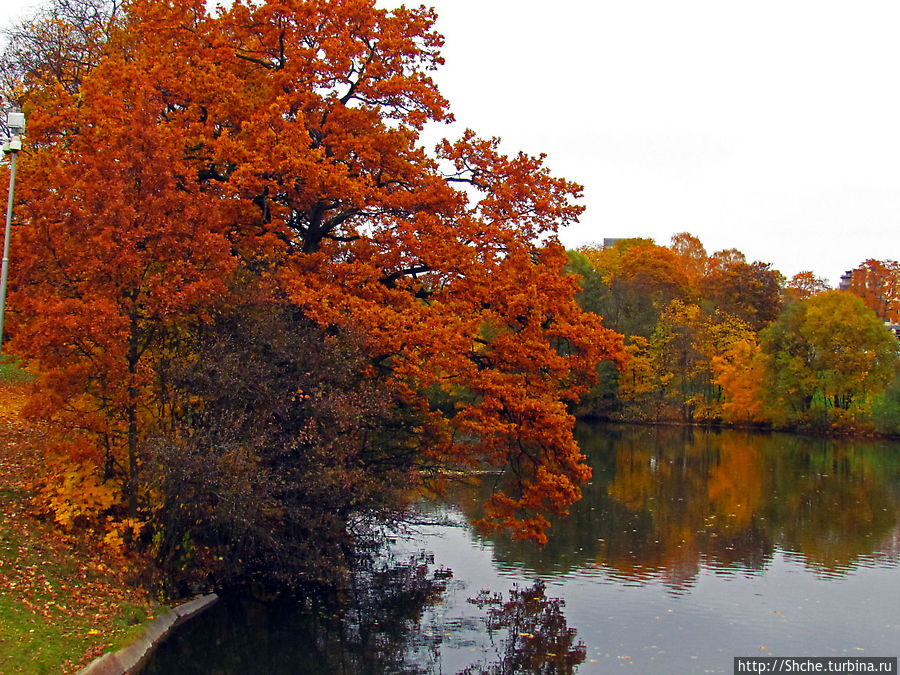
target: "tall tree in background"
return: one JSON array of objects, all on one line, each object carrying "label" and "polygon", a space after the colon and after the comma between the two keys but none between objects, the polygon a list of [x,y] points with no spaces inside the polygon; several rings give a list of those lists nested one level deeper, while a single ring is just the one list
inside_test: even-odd
[{"label": "tall tree in background", "polygon": [[611,327],[628,335],[639,335],[649,337],[664,308],[674,299],[686,299],[691,293],[690,279],[681,264],[679,257],[668,248],[659,246],[649,239],[624,239],[607,248],[583,247],[579,252],[587,258],[602,281],[602,285],[593,290],[600,296],[593,300],[598,312],[608,320]]},{"label": "tall tree in background", "polygon": [[794,275],[785,285],[785,289],[789,298],[796,300],[802,300],[820,293],[827,292],[830,288],[825,280],[817,276],[811,271],[803,271]]},{"label": "tall tree in background", "polygon": [[698,288],[700,281],[707,273],[709,258],[705,248],[699,238],[687,232],[675,233],[671,238],[669,247],[679,258],[693,288]]},{"label": "tall tree in background", "polygon": [[701,296],[710,302],[717,309],[740,318],[757,331],[775,320],[781,310],[783,277],[777,270],[773,270],[770,264],[759,262],[748,263],[743,260],[743,254],[733,250],[719,252],[713,255],[710,270],[700,286]]},{"label": "tall tree in background", "polygon": [[0,62],[0,94],[7,104],[21,106],[25,99],[25,81],[54,82],[69,93],[77,93],[85,76],[99,62],[104,45],[119,14],[119,3],[115,0],[53,0],[39,10],[33,18],[4,31],[5,46]]},{"label": "tall tree in background", "polygon": [[900,264],[892,260],[882,260],[868,259],[850,273],[849,286],[845,289],[858,297],[884,321],[900,323]]},{"label": "tall tree in background", "polygon": [[778,320],[761,334],[761,346],[766,358],[770,403],[781,415],[809,421],[818,413],[826,417],[830,410],[849,410],[851,406],[865,403],[869,396],[883,391],[894,375],[897,359],[898,342],[872,311],[853,295],[837,291],[830,291],[788,305]]},{"label": "tall tree in background", "polygon": [[[212,18],[202,2],[132,1],[112,26],[95,65],[79,74],[78,87],[67,87],[38,68],[25,75],[23,100],[29,119],[30,152],[23,163],[22,219],[12,299],[19,327],[15,347],[42,375],[32,411],[56,422],[59,456],[77,465],[80,483],[98,491],[98,516],[122,506],[137,524],[157,498],[146,444],[162,428],[178,434],[178,419],[194,419],[166,376],[173,362],[189,364],[216,319],[241,302],[289,304],[304,318],[339,334],[353,334],[366,358],[364,371],[417,419],[418,457],[425,464],[490,462],[504,473],[488,507],[485,525],[510,529],[518,536],[544,540],[547,514],[564,512],[590,473],[574,440],[568,406],[592,384],[599,361],[620,359],[622,337],[603,327],[599,316],[583,313],[574,302],[577,280],[563,272],[567,259],[555,231],[578,218],[581,187],[550,175],[540,157],[501,154],[498,139],[482,140],[470,131],[430,152],[418,143],[423,124],[451,119],[445,102],[428,75],[441,61],[433,11],[422,9],[379,10],[373,1],[238,3]],[[67,470],[59,470],[54,507],[78,500]]]}]

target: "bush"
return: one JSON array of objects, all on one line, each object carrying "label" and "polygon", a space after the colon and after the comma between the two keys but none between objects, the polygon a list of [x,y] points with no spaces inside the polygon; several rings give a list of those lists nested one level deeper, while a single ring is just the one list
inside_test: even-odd
[{"label": "bush", "polygon": [[898,374],[882,395],[876,397],[872,404],[872,415],[876,428],[880,433],[893,434],[900,434],[900,374]]},{"label": "bush", "polygon": [[152,518],[152,534],[145,543],[170,584],[181,590],[195,586],[231,586],[253,582],[269,588],[288,588],[341,573],[353,538],[353,524],[398,505],[403,487],[408,486],[413,454],[405,432],[410,415],[391,393],[363,375],[364,359],[350,334],[320,329],[291,308],[249,305],[221,316],[201,341],[197,357],[174,366],[170,373],[173,391],[180,403],[176,422],[149,441],[159,503]]}]

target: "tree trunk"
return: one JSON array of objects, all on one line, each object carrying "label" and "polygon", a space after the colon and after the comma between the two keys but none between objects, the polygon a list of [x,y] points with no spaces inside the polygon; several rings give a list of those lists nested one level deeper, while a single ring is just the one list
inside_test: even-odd
[{"label": "tree trunk", "polygon": [[130,318],[130,330],[127,360],[129,377],[128,392],[128,402],[126,412],[128,423],[127,442],[128,464],[128,474],[125,486],[125,490],[128,502],[129,514],[133,517],[137,515],[137,474],[138,470],[137,455],[138,432],[137,427],[137,402],[138,392],[136,384],[137,366],[139,358],[138,337],[138,322],[137,309],[133,307]]}]

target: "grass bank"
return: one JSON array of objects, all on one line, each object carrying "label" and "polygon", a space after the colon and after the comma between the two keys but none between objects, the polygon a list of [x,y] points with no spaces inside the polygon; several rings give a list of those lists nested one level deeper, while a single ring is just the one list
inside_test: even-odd
[{"label": "grass bank", "polygon": [[38,468],[44,435],[40,427],[25,422],[19,415],[27,395],[29,375],[10,363],[0,366],[0,673],[73,673],[104,652],[124,646],[140,635],[153,615],[153,604],[141,590],[128,582],[133,575],[126,561],[92,549],[76,539],[63,535],[34,515],[31,504],[33,479]]}]

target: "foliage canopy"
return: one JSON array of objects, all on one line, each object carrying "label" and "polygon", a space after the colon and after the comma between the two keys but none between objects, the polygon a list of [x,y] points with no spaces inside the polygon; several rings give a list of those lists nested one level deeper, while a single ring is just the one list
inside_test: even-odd
[{"label": "foliage canopy", "polygon": [[[165,484],[176,477],[159,469],[157,448],[190,453],[213,446],[196,438],[215,415],[236,415],[252,398],[234,398],[237,408],[219,412],[210,379],[184,380],[210,353],[251,358],[261,347],[239,336],[266,310],[287,326],[263,329],[264,339],[277,342],[279,330],[305,334],[301,348],[329,353],[327,334],[359,355],[355,374],[309,376],[317,368],[329,370],[330,356],[302,370],[303,358],[290,361],[286,371],[254,371],[243,374],[272,381],[266,396],[283,396],[285,372],[342,387],[360,376],[372,381],[383,400],[406,411],[417,453],[398,470],[488,462],[502,473],[484,525],[511,529],[517,536],[545,540],[546,512],[564,512],[590,473],[574,440],[568,407],[592,384],[598,362],[622,357],[622,338],[575,304],[576,279],[564,273],[567,257],[556,237],[556,230],[579,217],[581,186],[551,175],[540,157],[502,154],[498,139],[482,139],[470,130],[429,150],[419,141],[423,126],[451,119],[447,104],[428,74],[442,63],[434,11],[423,8],[380,9],[373,0],[237,3],[211,16],[204,3],[133,0],[117,11],[88,66],[78,70],[21,67],[18,96],[29,118],[29,149],[23,162],[12,300],[16,313],[14,347],[40,374],[30,414],[53,420],[56,436],[45,498],[57,518],[113,530],[110,540],[173,540],[154,515],[165,503]],[[298,434],[298,423],[270,401],[258,400],[254,409],[262,421],[283,425],[277,434],[259,433],[241,422],[234,438],[247,458],[245,470],[261,471],[279,434]],[[383,434],[361,435],[353,455],[365,471],[382,471]],[[348,421],[384,411],[358,396],[346,401]],[[236,368],[227,366],[218,387],[242,387]],[[253,321],[233,311],[252,306]],[[348,487],[361,476],[347,469]],[[208,530],[213,520],[196,516]]]}]

